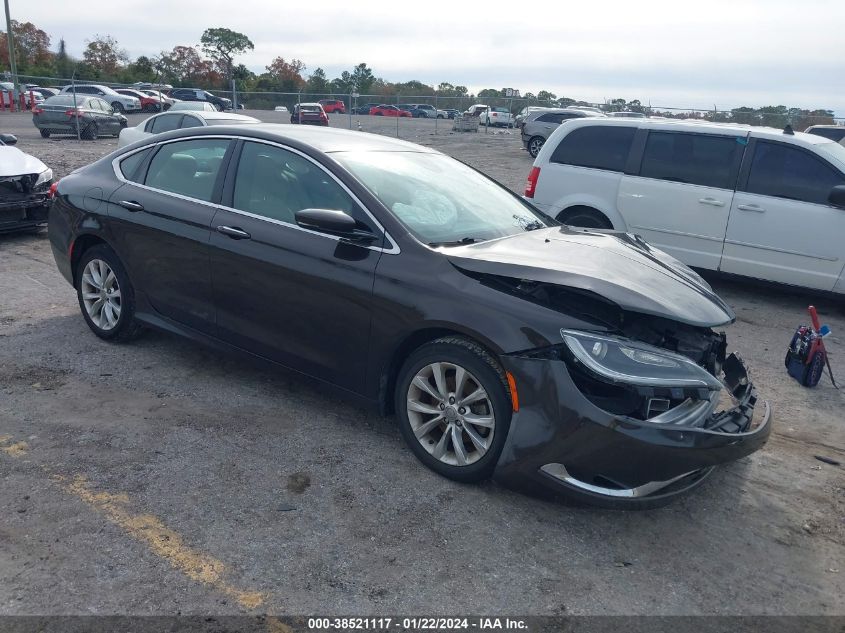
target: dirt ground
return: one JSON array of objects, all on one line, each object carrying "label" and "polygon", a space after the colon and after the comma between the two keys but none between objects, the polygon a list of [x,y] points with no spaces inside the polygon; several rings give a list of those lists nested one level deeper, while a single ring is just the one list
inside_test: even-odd
[{"label": "dirt ground", "polygon": [[[323,393],[322,387],[279,370],[231,358],[168,335],[152,332],[131,345],[111,345],[91,335],[80,315],[74,291],[57,272],[45,233],[0,238],[0,614],[400,614],[845,614],[845,396],[824,379],[816,390],[804,389],[786,375],[782,357],[794,327],[807,321],[806,306],[814,302],[833,331],[827,342],[834,368],[845,384],[845,302],[762,285],[711,277],[715,289],[734,307],[739,319],[727,329],[730,348],[740,350],[762,397],[770,400],[776,424],[770,441],[762,451],[718,471],[700,490],[664,509],[647,512],[616,512],[572,507],[558,501],[520,495],[492,484],[465,486],[440,478],[420,465],[402,443],[392,421]],[[531,163],[516,134],[450,134],[448,122],[408,120],[399,123],[400,137],[441,149],[520,191]],[[0,114],[0,131],[18,133],[20,148],[41,158],[60,176],[117,147],[114,140],[41,139],[26,115]],[[353,116],[352,128],[396,135],[396,121]],[[283,122],[283,114],[260,112],[260,119]],[[337,116],[331,124],[347,128],[349,118]],[[828,457],[843,465],[825,464],[814,456]]]}]

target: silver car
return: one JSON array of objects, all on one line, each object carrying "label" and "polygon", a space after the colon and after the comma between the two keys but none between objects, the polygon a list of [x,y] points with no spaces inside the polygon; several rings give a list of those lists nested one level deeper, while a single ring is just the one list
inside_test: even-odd
[{"label": "silver car", "polygon": [[132,112],[141,112],[141,102],[137,97],[131,96],[123,95],[108,87],[103,85],[91,85],[69,85],[62,88],[62,94],[71,94],[75,93],[82,96],[94,96],[106,101],[117,113]]},{"label": "silver car", "polygon": [[600,117],[605,115],[594,111],[571,108],[561,108],[529,112],[521,125],[521,135],[523,144],[533,158],[536,158],[546,140],[559,125],[567,120],[588,117]]}]

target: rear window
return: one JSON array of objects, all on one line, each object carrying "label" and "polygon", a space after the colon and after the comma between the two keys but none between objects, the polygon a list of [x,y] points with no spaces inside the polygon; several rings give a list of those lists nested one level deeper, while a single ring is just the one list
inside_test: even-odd
[{"label": "rear window", "polygon": [[639,176],[643,177],[716,188],[731,189],[735,187],[736,169],[735,161],[743,146],[738,137],[669,132],[650,132],[646,143]]},{"label": "rear window", "polygon": [[[61,106],[74,104],[74,98],[72,94],[68,95],[62,95],[50,97],[44,101],[44,105],[57,105]],[[77,96],[76,99],[76,105],[82,106],[87,101],[87,97]]]},{"label": "rear window", "polygon": [[827,204],[827,199],[833,187],[845,184],[845,177],[831,166],[822,160],[799,148],[779,143],[758,141],[748,178],[746,190],[751,193],[817,204]]},{"label": "rear window", "polygon": [[552,154],[551,162],[576,166],[613,171],[623,171],[625,166],[636,129],[630,126],[605,126],[593,125],[573,130],[563,138]]},{"label": "rear window", "polygon": [[841,127],[837,128],[816,128],[807,131],[809,133],[829,139],[837,142],[845,138],[845,127]]},{"label": "rear window", "polygon": [[127,180],[135,182],[139,182],[142,180],[141,175],[137,173],[139,167],[143,162],[151,150],[151,148],[147,148],[147,149],[137,152],[124,159],[119,163],[120,171]]}]

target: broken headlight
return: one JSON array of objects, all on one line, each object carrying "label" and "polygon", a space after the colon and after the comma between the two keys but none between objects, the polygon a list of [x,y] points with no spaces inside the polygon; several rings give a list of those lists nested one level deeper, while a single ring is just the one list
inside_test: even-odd
[{"label": "broken headlight", "polygon": [[37,178],[32,188],[33,191],[39,191],[40,189],[47,190],[52,182],[53,178],[53,173],[52,169],[48,168],[40,173]]},{"label": "broken headlight", "polygon": [[561,329],[561,335],[574,360],[599,377],[610,382],[642,387],[706,389],[712,391],[719,391],[722,385],[718,379],[686,357],[666,350],[633,340],[581,331]]}]

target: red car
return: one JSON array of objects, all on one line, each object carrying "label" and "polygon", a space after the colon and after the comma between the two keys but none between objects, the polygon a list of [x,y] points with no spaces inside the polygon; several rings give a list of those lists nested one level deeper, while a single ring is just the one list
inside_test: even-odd
[{"label": "red car", "polygon": [[407,117],[412,117],[411,112],[397,108],[396,106],[382,104],[370,109],[369,115],[382,116]]},{"label": "red car", "polygon": [[[140,101],[142,111],[151,112],[156,112],[160,110],[162,104],[159,99],[150,96],[137,90],[131,89],[116,88],[115,91],[122,95],[135,97],[139,99]],[[169,108],[169,105],[165,104],[165,110]]]},{"label": "red car", "polygon": [[345,113],[345,104],[342,100],[336,99],[322,99],[318,101],[323,107],[324,111],[328,114],[329,113],[337,112],[343,114]]}]

